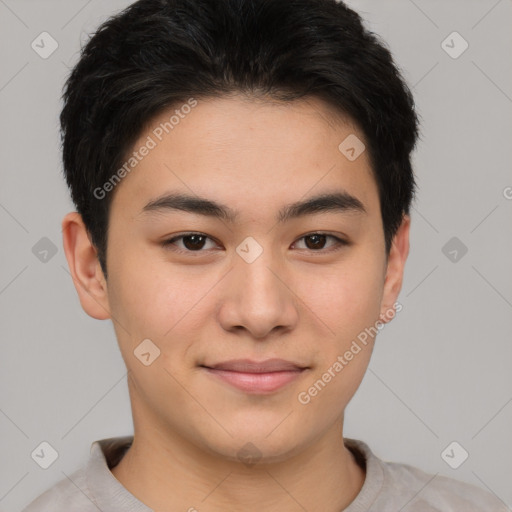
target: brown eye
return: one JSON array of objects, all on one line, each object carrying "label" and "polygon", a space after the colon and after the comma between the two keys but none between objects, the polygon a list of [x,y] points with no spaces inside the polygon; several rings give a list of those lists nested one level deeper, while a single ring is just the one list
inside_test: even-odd
[{"label": "brown eye", "polygon": [[[322,233],[311,233],[313,234],[305,235],[298,240],[304,240],[305,244],[307,250],[314,252],[329,252],[333,250],[337,250],[343,246],[348,245],[348,242],[337,237],[336,236]],[[325,248],[326,242],[330,239],[334,241],[331,245]]]},{"label": "brown eye", "polygon": [[327,239],[327,235],[317,234],[312,234],[314,235],[309,235],[305,237],[304,237],[306,241],[306,246],[310,249],[316,250],[318,249],[322,249],[325,244]]},{"label": "brown eye", "polygon": [[189,250],[195,250],[202,249],[204,246],[206,237],[205,237],[201,235],[189,235],[183,237],[183,245]]},{"label": "brown eye", "polygon": [[[202,249],[204,249],[207,241],[212,239],[206,235],[201,233],[191,233],[177,236],[162,242],[163,247],[175,250],[178,252],[206,252]],[[182,246],[179,246],[176,242],[181,240]]]},{"label": "brown eye", "polygon": [[[164,241],[160,244],[165,248],[176,252],[187,253],[198,253],[205,252],[209,249],[215,248],[216,245],[213,239],[202,233],[186,233]],[[302,236],[299,241],[305,241],[305,250],[312,252],[326,253],[335,251],[350,243],[336,236],[323,233],[313,233],[308,235]],[[214,246],[207,247],[208,240]],[[331,239],[331,244],[326,246]]]}]

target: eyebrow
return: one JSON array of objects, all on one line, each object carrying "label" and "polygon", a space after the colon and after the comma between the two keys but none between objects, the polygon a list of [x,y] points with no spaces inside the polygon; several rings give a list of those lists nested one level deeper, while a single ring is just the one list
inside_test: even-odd
[{"label": "eyebrow", "polygon": [[[292,203],[281,208],[275,220],[281,223],[297,218],[309,215],[327,212],[348,213],[355,213],[362,214],[367,213],[363,204],[359,199],[345,191],[341,191],[333,193],[326,193],[311,197],[305,200]],[[160,212],[176,210],[220,219],[234,224],[240,213],[227,206],[209,199],[178,193],[170,193],[152,200],[145,205],[141,213]]]}]

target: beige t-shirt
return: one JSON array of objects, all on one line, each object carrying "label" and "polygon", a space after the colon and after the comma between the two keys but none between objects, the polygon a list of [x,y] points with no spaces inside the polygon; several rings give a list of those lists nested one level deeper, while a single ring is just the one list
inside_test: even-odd
[{"label": "beige t-shirt", "polygon": [[[505,504],[494,495],[475,486],[446,477],[429,474],[409,465],[387,462],[377,458],[363,441],[345,438],[345,444],[354,454],[359,464],[366,468],[366,475],[364,485],[355,500],[342,512],[512,512]],[[90,456],[86,465],[60,481],[33,501],[23,512],[154,512],[137,499],[115,478],[109,469],[118,464],[131,444],[134,436],[126,436],[95,441],[91,446]]]}]

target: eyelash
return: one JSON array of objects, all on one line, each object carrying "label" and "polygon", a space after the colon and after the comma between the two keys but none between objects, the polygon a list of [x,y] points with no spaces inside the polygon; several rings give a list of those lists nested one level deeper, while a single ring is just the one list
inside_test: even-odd
[{"label": "eyelash", "polygon": [[[205,237],[210,240],[215,241],[210,237],[204,233],[196,232],[191,232],[179,235],[167,240],[165,240],[160,244],[166,249],[168,249],[178,253],[186,254],[190,254],[206,252],[206,250],[200,249],[196,251],[174,247],[172,247],[175,241],[194,235]],[[331,234],[322,232],[312,232],[301,237],[297,240],[302,240],[308,237],[316,235],[326,236],[336,241],[336,243],[333,247],[326,249],[320,249],[316,250],[310,249],[304,249],[307,251],[313,253],[326,254],[335,252],[350,244],[349,242]]]}]

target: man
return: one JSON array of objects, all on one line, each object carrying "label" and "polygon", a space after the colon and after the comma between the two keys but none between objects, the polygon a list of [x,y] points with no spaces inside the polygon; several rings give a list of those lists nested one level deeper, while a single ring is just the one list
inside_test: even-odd
[{"label": "man", "polygon": [[363,27],[359,15],[335,0],[140,0],[102,25],[86,46],[66,85],[62,118],[64,173],[78,211],[67,214],[62,223],[65,253],[83,309],[95,319],[111,319],[127,369],[135,436],[95,441],[88,464],[46,492],[25,510],[34,511],[276,511],[504,511],[503,503],[481,489],[401,464],[382,462],[363,441],[343,438],[344,410],[364,377],[378,330],[401,308],[398,298],[409,248],[410,206],[416,189],[410,158],[418,134],[413,99],[385,47]]}]

